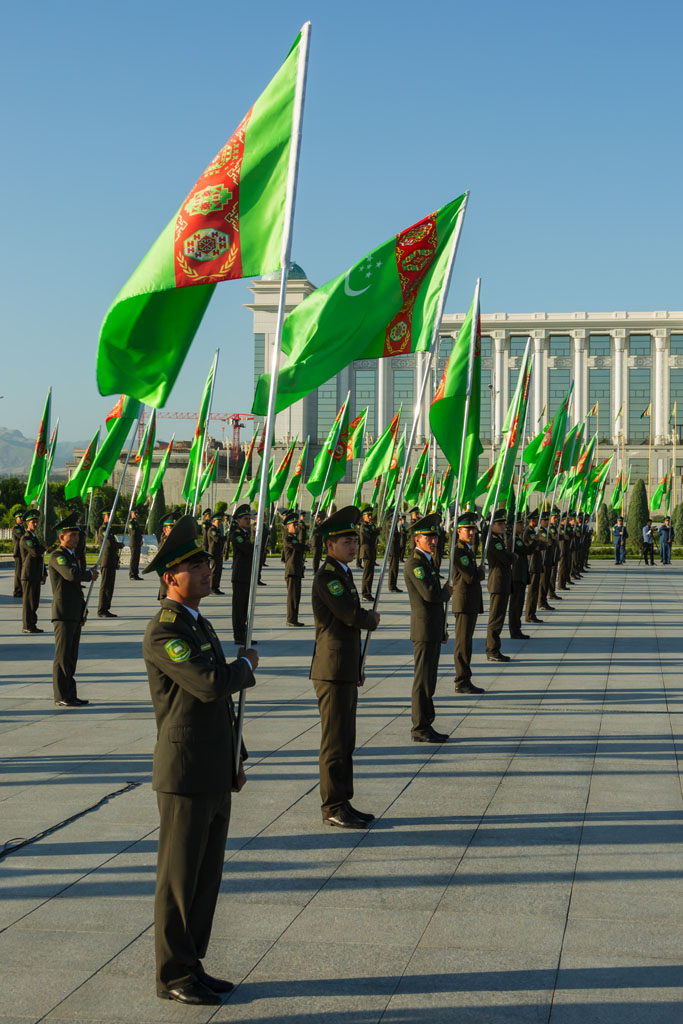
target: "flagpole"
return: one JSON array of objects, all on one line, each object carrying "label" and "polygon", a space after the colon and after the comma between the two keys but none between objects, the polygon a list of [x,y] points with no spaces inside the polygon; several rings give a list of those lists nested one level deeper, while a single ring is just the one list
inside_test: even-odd
[{"label": "flagpole", "polygon": [[302,463],[302,467],[295,497],[295,509],[299,510],[299,505],[301,489],[303,478],[306,471],[306,464],[308,460],[308,448],[310,437],[308,434],[304,445],[305,459]]},{"label": "flagpole", "polygon": [[[454,532],[457,532],[457,523],[460,511],[462,480],[462,473],[466,440],[466,432],[473,380],[474,358],[474,353],[477,337],[477,329],[473,319],[468,362],[468,374],[461,443],[457,481],[454,514]],[[452,542],[450,546],[447,584],[450,584],[453,572],[456,543]],[[475,315],[479,315],[479,301],[481,282],[481,278],[477,278],[474,297],[472,307]]]},{"label": "flagpole", "polygon": [[673,507],[676,508],[676,426],[677,404],[675,399],[674,406],[674,421],[673,444]]},{"label": "flagpole", "polygon": [[338,428],[336,434],[331,456],[328,462],[322,488],[320,492],[316,509],[315,515],[313,519],[317,516],[325,499],[330,470],[336,448],[340,438],[343,425],[344,415],[345,417],[350,397],[350,391],[349,391],[341,409],[338,422]]},{"label": "flagpole", "polygon": [[154,505],[156,500],[157,493],[156,491],[154,495],[153,495],[145,525],[145,534],[148,534],[148,529],[149,523]]},{"label": "flagpole", "polygon": [[[43,541],[46,541],[47,525],[47,485],[49,469],[49,440],[46,446],[45,465],[45,469],[43,485],[43,492],[42,496],[39,495],[38,503],[40,506],[40,499],[43,498]],[[49,422],[51,410],[51,404],[52,388],[50,385],[49,390],[50,401],[48,405],[48,421],[46,425],[45,432],[46,441],[50,436],[50,426]]]},{"label": "flagpole", "polygon": [[514,540],[516,533],[516,526],[518,519],[519,501],[521,493],[521,489],[523,465],[523,455],[525,446],[530,400],[531,383],[533,372],[534,360],[534,354],[531,352],[531,367],[529,379],[529,389],[527,393],[527,402],[525,412],[525,416],[519,454],[518,482],[515,497],[515,510],[511,545],[510,550],[514,552]]},{"label": "flagpole", "polygon": [[357,500],[358,484],[363,462],[363,450],[365,445],[365,441],[367,424],[367,411],[366,414],[363,425],[363,431],[360,448],[360,456],[358,460],[358,467],[356,477],[356,481],[354,489],[354,505]]},{"label": "flagpole", "polygon": [[[125,536],[127,531],[136,493],[140,479],[145,454],[143,450],[143,454],[140,459],[135,478],[128,510],[123,532]],[[140,407],[144,411],[144,405]],[[140,419],[143,415],[143,412],[141,412]],[[147,440],[143,436],[143,441]],[[146,449],[146,442],[144,446]]]},{"label": "flagpole", "polygon": [[[140,412],[135,423],[133,433],[119,481],[100,549],[96,560],[95,569],[99,570],[100,563],[103,551],[112,527],[116,509],[121,490],[133,448],[135,444],[135,440],[140,420]],[[90,598],[95,581],[91,579],[87,593],[83,613],[83,619],[85,619]]]},{"label": "flagpole", "polygon": [[[276,329],[270,365],[271,373],[263,455],[268,468],[275,415],[279,363],[285,314],[285,304],[288,273],[291,257],[292,229],[297,187],[303,110],[305,96],[310,38],[310,21],[302,26],[293,109],[292,128],[286,189],[281,258],[281,282],[277,313]],[[251,643],[267,492],[270,470],[261,474],[256,528],[254,540],[250,586],[245,638],[245,648],[249,648]],[[235,760],[238,769],[240,764],[245,698],[245,690],[240,692],[236,729]]]},{"label": "flagpole", "polygon": [[651,465],[652,443],[652,425],[651,402],[650,405],[650,409],[648,413],[649,429],[648,456],[648,483],[647,488],[648,504],[651,492]]},{"label": "flagpole", "polygon": [[[409,464],[409,455],[412,451],[417,430],[418,420],[440,330],[446,298],[449,288],[469,195],[467,191],[456,221],[452,246],[436,311],[427,364],[420,386],[414,409],[411,433],[397,489],[393,514],[388,536],[393,537],[398,517]],[[388,563],[391,544],[386,546],[377,582],[372,610],[376,612]],[[361,657],[361,675],[362,677],[370,636],[370,630],[366,634]],[[466,416],[464,417],[463,432],[466,426]],[[470,367],[470,381],[473,372]]]},{"label": "flagpole", "polygon": [[93,500],[94,493],[94,489],[90,489],[90,497],[86,519],[85,528],[86,534],[86,538],[89,527],[91,517]]},{"label": "flagpole", "polygon": [[597,400],[595,405],[596,411],[596,460],[599,461],[599,400]]},{"label": "flagpole", "polygon": [[199,460],[199,463],[196,469],[196,481],[194,498],[192,508],[192,516],[196,516],[196,510],[199,499],[199,490],[205,453],[211,415],[212,404],[219,353],[219,349],[216,349],[212,370],[212,377],[206,419]]}]

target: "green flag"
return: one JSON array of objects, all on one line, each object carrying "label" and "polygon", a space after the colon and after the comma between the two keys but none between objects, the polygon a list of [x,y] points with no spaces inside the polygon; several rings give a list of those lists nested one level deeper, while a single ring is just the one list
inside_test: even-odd
[{"label": "green flag", "polygon": [[149,496],[153,499],[161,486],[169,462],[173,447],[175,434],[170,441],[158,467],[149,488]]},{"label": "green flag", "polygon": [[[247,501],[250,505],[259,493],[263,462],[263,458],[261,458],[257,472],[249,484],[247,491]],[[269,465],[269,476],[272,475],[273,465],[273,460],[271,457]]]},{"label": "green flag", "polygon": [[616,511],[621,506],[623,493],[622,484],[622,473],[620,472],[617,477],[615,486],[611,500],[611,508]]},{"label": "green flag", "polygon": [[[458,468],[458,486],[459,502],[461,507],[474,504],[477,481],[478,459],[483,450],[480,440],[481,348],[480,317],[477,287],[472,303],[454,344],[440,383],[433,400],[429,414],[431,429],[442,451],[451,465]],[[469,377],[470,357],[472,362],[472,376],[470,381]],[[468,384],[470,388],[470,398],[467,404]],[[464,462],[460,466],[461,450]],[[467,422],[464,417],[467,405]]]},{"label": "green flag", "polygon": [[98,427],[90,443],[83,454],[76,470],[65,486],[65,499],[69,501],[75,498],[83,499],[84,495],[83,486],[86,480],[96,453],[99,440],[100,429]]},{"label": "green flag", "polygon": [[38,432],[31,466],[25,490],[24,499],[26,504],[29,508],[38,501],[44,487],[46,476],[46,466],[48,454],[48,437],[50,430],[49,426],[51,403],[51,387],[48,391]]},{"label": "green flag", "polygon": [[239,501],[246,478],[253,450],[259,431],[259,426],[257,425],[254,434],[246,452],[238,484],[238,487],[233,499],[233,505],[236,506]]},{"label": "green flag", "polygon": [[521,435],[526,416],[531,377],[532,357],[529,346],[527,346],[526,355],[522,362],[513,399],[508,409],[502,432],[504,437],[495,466],[495,470],[482,507],[482,518],[491,510],[497,495],[499,503],[508,504]]},{"label": "green flag", "polygon": [[307,489],[314,497],[318,498],[322,492],[328,472],[328,468],[335,453],[348,403],[348,394],[329,431],[327,438],[315,460],[312,471],[306,484]]},{"label": "green flag", "polygon": [[572,428],[567,434],[563,452],[561,470],[566,471],[575,466],[578,458],[578,454],[581,450],[581,446],[583,437],[584,421],[580,421],[577,425]]},{"label": "green flag", "polygon": [[271,478],[269,485],[268,496],[268,503],[271,504],[278,502],[286,483],[295,447],[298,441],[298,435],[289,448],[276,472]]},{"label": "green flag", "polygon": [[[303,34],[299,35],[279,71],[240,123],[235,132],[208,167],[112,304],[101,328],[97,358],[97,383],[102,395],[123,391],[157,408],[165,404],[215,288],[218,282],[261,275],[279,269],[284,228],[286,188],[297,80],[303,73]],[[215,109],[223,111],[224,94]]]},{"label": "green flag", "polygon": [[406,431],[405,427],[401,438],[395,447],[387,475],[387,484],[384,499],[384,505],[387,509],[392,507],[395,503],[396,491],[399,477],[405,463]]},{"label": "green flag", "polygon": [[412,474],[404,492],[404,500],[408,505],[413,506],[417,504],[423,492],[426,485],[426,478],[429,450],[430,442],[427,441],[419,458],[415,469]]},{"label": "green flag", "polygon": [[182,497],[187,502],[194,502],[197,485],[202,473],[202,462],[205,446],[205,442],[208,429],[211,401],[218,355],[216,352],[205,384],[197,420],[194,439],[191,448],[182,491]]},{"label": "green flag", "polygon": [[138,494],[135,503],[138,507],[146,502],[156,437],[156,410],[153,410],[142,442],[138,450],[135,461],[140,465],[140,481]]},{"label": "green flag", "polygon": [[401,410],[400,408],[389,425],[369,450],[362,465],[358,479],[357,487],[360,488],[365,481],[382,476],[389,471],[396,443],[396,439],[400,422]]},{"label": "green flag", "polygon": [[288,485],[286,495],[288,508],[291,509],[295,507],[303,474],[305,473],[309,446],[309,437],[307,436],[305,443],[291,479]]},{"label": "green flag", "polygon": [[211,484],[217,480],[218,474],[218,449],[215,449],[211,460],[207,465],[202,474],[199,485],[197,500],[200,500],[202,496]]},{"label": "green flag", "polygon": [[130,432],[131,427],[140,414],[140,403],[137,399],[122,395],[106,419],[107,435],[93,460],[91,467],[81,489],[81,496],[85,495],[88,491],[102,486],[111,476]]},{"label": "green flag", "polygon": [[[396,356],[427,350],[431,342],[435,317],[455,234],[456,222],[467,198],[463,195],[373,250],[348,270],[312,293],[291,312],[284,322],[282,350],[288,357],[286,365],[279,371],[276,411],[282,411],[317,388],[355,360]],[[268,406],[269,374],[263,374],[258,380],[253,413],[264,415]]]},{"label": "green flag", "polygon": [[565,431],[568,412],[574,385],[573,381],[560,407],[546,430],[542,435],[540,444],[533,455],[529,454],[539,439],[535,438],[525,450],[523,458],[530,467],[529,471],[528,482],[531,489],[545,490],[554,473],[558,471],[564,448]]}]

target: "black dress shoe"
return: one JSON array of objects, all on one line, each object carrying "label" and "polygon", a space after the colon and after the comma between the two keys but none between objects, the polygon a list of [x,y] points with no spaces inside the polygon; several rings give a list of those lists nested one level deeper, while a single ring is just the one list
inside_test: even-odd
[{"label": "black dress shoe", "polygon": [[373,814],[359,811],[352,807],[351,803],[347,803],[347,808],[350,812],[362,821],[370,822],[375,820],[375,816]]},{"label": "black dress shoe", "polygon": [[403,592],[400,588],[394,587],[396,588],[389,588],[390,592],[395,593],[401,593]]},{"label": "black dress shoe", "polygon": [[477,686],[470,681],[469,681],[455,685],[455,693],[477,694],[486,692],[484,689]]},{"label": "black dress shoe", "polygon": [[197,979],[204,987],[208,988],[211,992],[225,994],[231,993],[234,989],[235,985],[229,981],[216,978],[202,970],[201,973],[197,973]]},{"label": "black dress shoe", "polygon": [[190,1005],[220,1005],[222,1001],[220,996],[200,982],[196,980],[169,989],[165,989],[157,992],[159,998],[171,1000]]},{"label": "black dress shoe", "polygon": [[537,624],[542,624],[544,620],[539,619],[536,615],[533,616],[525,619],[526,622],[529,622]]},{"label": "black dress shoe", "polygon": [[76,697],[72,698],[78,706],[86,706],[89,704],[89,700]]},{"label": "black dress shoe", "polygon": [[538,606],[541,610],[550,611],[555,610],[554,608],[546,603],[547,604],[541,604]]},{"label": "black dress shoe", "polygon": [[306,625],[302,622],[298,621],[290,622],[288,620],[287,625],[289,627],[303,627]]},{"label": "black dress shoe", "polygon": [[413,742],[420,742],[440,744],[444,743],[449,739],[448,735],[439,733],[431,727],[428,729],[423,729],[411,732],[411,738]]},{"label": "black dress shoe", "polygon": [[211,593],[217,596],[224,596],[224,592],[220,591],[220,589],[213,589],[212,588]]},{"label": "black dress shoe", "polygon": [[117,615],[109,611],[106,611],[102,612],[98,612],[98,617],[110,618],[114,618],[118,616]]},{"label": "black dress shoe", "polygon": [[257,585],[262,586],[267,586],[267,585],[264,581],[260,580],[258,580],[257,583]]},{"label": "black dress shoe", "polygon": [[506,656],[501,653],[490,654],[492,655],[487,654],[487,660],[494,662],[508,662],[511,660],[509,656]]},{"label": "black dress shoe", "polygon": [[368,821],[357,816],[347,808],[342,807],[333,814],[323,819],[324,824],[330,826],[351,829],[364,829],[368,826]]},{"label": "black dress shoe", "polygon": [[70,708],[77,708],[82,706],[81,702],[76,699],[69,699],[67,700],[62,700],[55,702],[57,707]]},{"label": "black dress shoe", "polygon": [[522,633],[524,632],[518,632],[520,633],[510,634],[510,635],[512,639],[528,639],[531,637],[527,634]]},{"label": "black dress shoe", "polygon": [[21,631],[25,634],[40,634],[44,632],[43,630],[36,627],[34,628],[28,629],[24,629]]}]

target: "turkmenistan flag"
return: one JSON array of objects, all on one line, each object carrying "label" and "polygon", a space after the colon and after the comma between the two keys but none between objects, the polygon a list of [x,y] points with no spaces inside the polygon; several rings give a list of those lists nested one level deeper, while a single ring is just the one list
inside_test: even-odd
[{"label": "turkmenistan flag", "polygon": [[37,435],[36,443],[24,496],[25,503],[29,507],[36,503],[43,489],[46,476],[46,464],[48,453],[48,438],[50,429],[49,425],[51,402],[51,387],[46,398],[43,413]]},{"label": "turkmenistan flag", "polygon": [[261,275],[280,268],[288,171],[297,80],[303,76],[304,27],[281,68],[208,167],[112,304],[101,328],[97,360],[97,382],[101,394],[124,391],[157,408],[165,404],[215,288],[222,281]]},{"label": "turkmenistan flag", "polygon": [[497,498],[499,503],[507,505],[511,488],[517,456],[526,415],[530,385],[532,365],[532,357],[528,343],[520,368],[515,392],[502,429],[503,441],[496,461],[494,475],[486,494],[482,509],[482,516],[486,516]]},{"label": "turkmenistan flag", "polygon": [[204,388],[197,420],[194,439],[191,448],[182,491],[182,497],[186,502],[194,501],[197,485],[202,473],[202,463],[209,420],[211,402],[218,355],[218,351],[216,351]]},{"label": "turkmenistan flag", "polygon": [[139,416],[140,410],[140,403],[137,399],[122,395],[106,419],[107,435],[94,458],[88,474],[83,483],[80,494],[82,498],[90,490],[101,486],[108,480],[112,473],[130,432],[130,428]]},{"label": "turkmenistan flag", "polygon": [[475,497],[477,497],[487,492],[494,477],[497,466],[497,462],[495,462],[485,470],[478,479],[476,484]]},{"label": "turkmenistan flag", "polygon": [[347,462],[360,458],[362,453],[362,448],[365,432],[368,408],[366,407],[361,413],[356,416],[349,426],[349,432],[347,446]]},{"label": "turkmenistan flag", "polygon": [[[468,504],[474,504],[477,481],[478,459],[483,449],[480,440],[481,348],[479,297],[479,281],[468,313],[458,334],[431,406],[429,415],[432,432],[450,465],[457,469],[459,505],[462,509]],[[470,395],[467,403],[468,390]]]},{"label": "turkmenistan flag", "polygon": [[563,452],[567,417],[574,385],[573,381],[560,407],[542,437],[540,445],[536,451],[535,456],[531,455],[532,447],[538,441],[538,437],[526,448],[523,456],[529,467],[528,483],[532,489],[545,490],[555,470],[557,462],[557,452]]},{"label": "turkmenistan flag", "polygon": [[[261,476],[263,469],[263,458],[261,458],[257,472],[251,481],[247,490],[246,498],[248,503],[251,504],[259,493],[260,487]],[[272,474],[273,466],[273,460],[271,457],[268,468],[269,478]]]},{"label": "turkmenistan flag", "polygon": [[135,504],[140,507],[146,500],[147,496],[156,437],[156,410],[153,410],[142,441],[135,459],[139,466],[140,474],[139,489]]},{"label": "turkmenistan flag", "polygon": [[430,441],[427,441],[419,458],[415,469],[412,474],[404,492],[404,499],[408,504],[412,506],[416,505],[424,491],[426,484],[426,479]]},{"label": "turkmenistan flag", "polygon": [[367,453],[358,477],[357,488],[357,494],[364,482],[370,479],[374,479],[387,473],[390,468],[396,444],[396,439],[399,427],[401,412],[401,407],[390,423]]},{"label": "turkmenistan flag", "polygon": [[583,437],[584,425],[583,420],[568,431],[567,433],[564,445],[561,470],[566,471],[577,465]]},{"label": "turkmenistan flag", "polygon": [[215,449],[212,458],[204,470],[199,482],[198,499],[199,500],[211,484],[217,480],[218,476],[218,449]]},{"label": "turkmenistan flag", "polygon": [[238,487],[233,499],[233,505],[236,506],[239,501],[246,478],[256,439],[259,432],[259,427],[257,424],[255,432],[248,447],[243,464],[238,483]]},{"label": "turkmenistan flag", "polygon": [[397,486],[399,477],[405,463],[406,431],[405,427],[401,438],[395,447],[387,477],[387,484],[384,499],[384,505],[387,509],[392,508],[395,503]]},{"label": "turkmenistan flag", "polygon": [[288,507],[290,509],[294,508],[296,504],[301,482],[306,469],[309,446],[309,435],[306,440],[293,474],[288,485],[286,494]]},{"label": "turkmenistan flag", "polygon": [[623,494],[622,483],[622,473],[619,471],[611,500],[611,508],[616,511],[621,506]]},{"label": "turkmenistan flag", "polygon": [[667,471],[662,478],[650,501],[650,508],[653,510],[659,510],[667,487],[668,475]]},{"label": "turkmenistan flag", "polygon": [[422,504],[422,510],[426,515],[432,511],[434,487],[434,472],[432,472],[429,477],[429,481],[427,486]]},{"label": "turkmenistan flag", "polygon": [[153,499],[161,486],[169,462],[173,447],[175,434],[170,441],[158,467],[149,488],[149,495]]},{"label": "turkmenistan flag", "polygon": [[651,403],[648,403],[648,404],[641,414],[640,413],[640,418],[649,417],[651,417]]},{"label": "turkmenistan flag", "polygon": [[276,472],[271,478],[269,483],[268,498],[268,503],[271,504],[278,502],[288,478],[290,466],[298,439],[298,434],[294,441],[290,446]]},{"label": "turkmenistan flag", "polygon": [[[330,429],[326,440],[314,462],[313,468],[306,484],[307,489],[316,499],[321,493],[325,484],[329,465],[337,447],[342,427],[342,421],[346,414],[349,396],[347,396]],[[348,433],[348,418],[346,418],[346,428]]]},{"label": "turkmenistan flag", "polygon": [[[284,322],[282,349],[289,359],[278,375],[276,411],[282,411],[317,388],[355,360],[395,356],[427,350],[431,343],[435,316],[453,244],[458,216],[464,209],[466,199],[465,194],[376,248],[348,270],[312,293],[291,312]],[[258,381],[253,407],[254,414],[265,414],[268,402],[269,374],[263,374]]]},{"label": "turkmenistan flag", "polygon": [[669,513],[669,509],[672,491],[673,477],[673,468],[669,473],[667,484],[665,490],[665,505],[667,516]]},{"label": "turkmenistan flag", "polygon": [[89,473],[94,458],[97,451],[97,447],[99,440],[100,429],[98,427],[90,443],[83,454],[76,470],[65,486],[65,498],[68,502],[74,498],[81,498],[84,496],[83,485]]}]

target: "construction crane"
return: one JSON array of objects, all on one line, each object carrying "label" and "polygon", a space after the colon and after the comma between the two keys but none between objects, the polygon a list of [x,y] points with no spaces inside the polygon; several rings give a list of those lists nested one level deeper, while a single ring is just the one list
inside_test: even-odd
[{"label": "construction crane", "polygon": [[[254,415],[245,413],[232,414],[211,412],[208,419],[232,424],[233,428],[232,449],[236,453],[240,450],[240,431],[246,426],[246,422],[254,419]],[[197,420],[198,412],[184,412],[157,410],[157,419],[162,418],[180,420]],[[146,413],[143,409],[138,426],[138,445],[142,443],[145,427]]]}]

